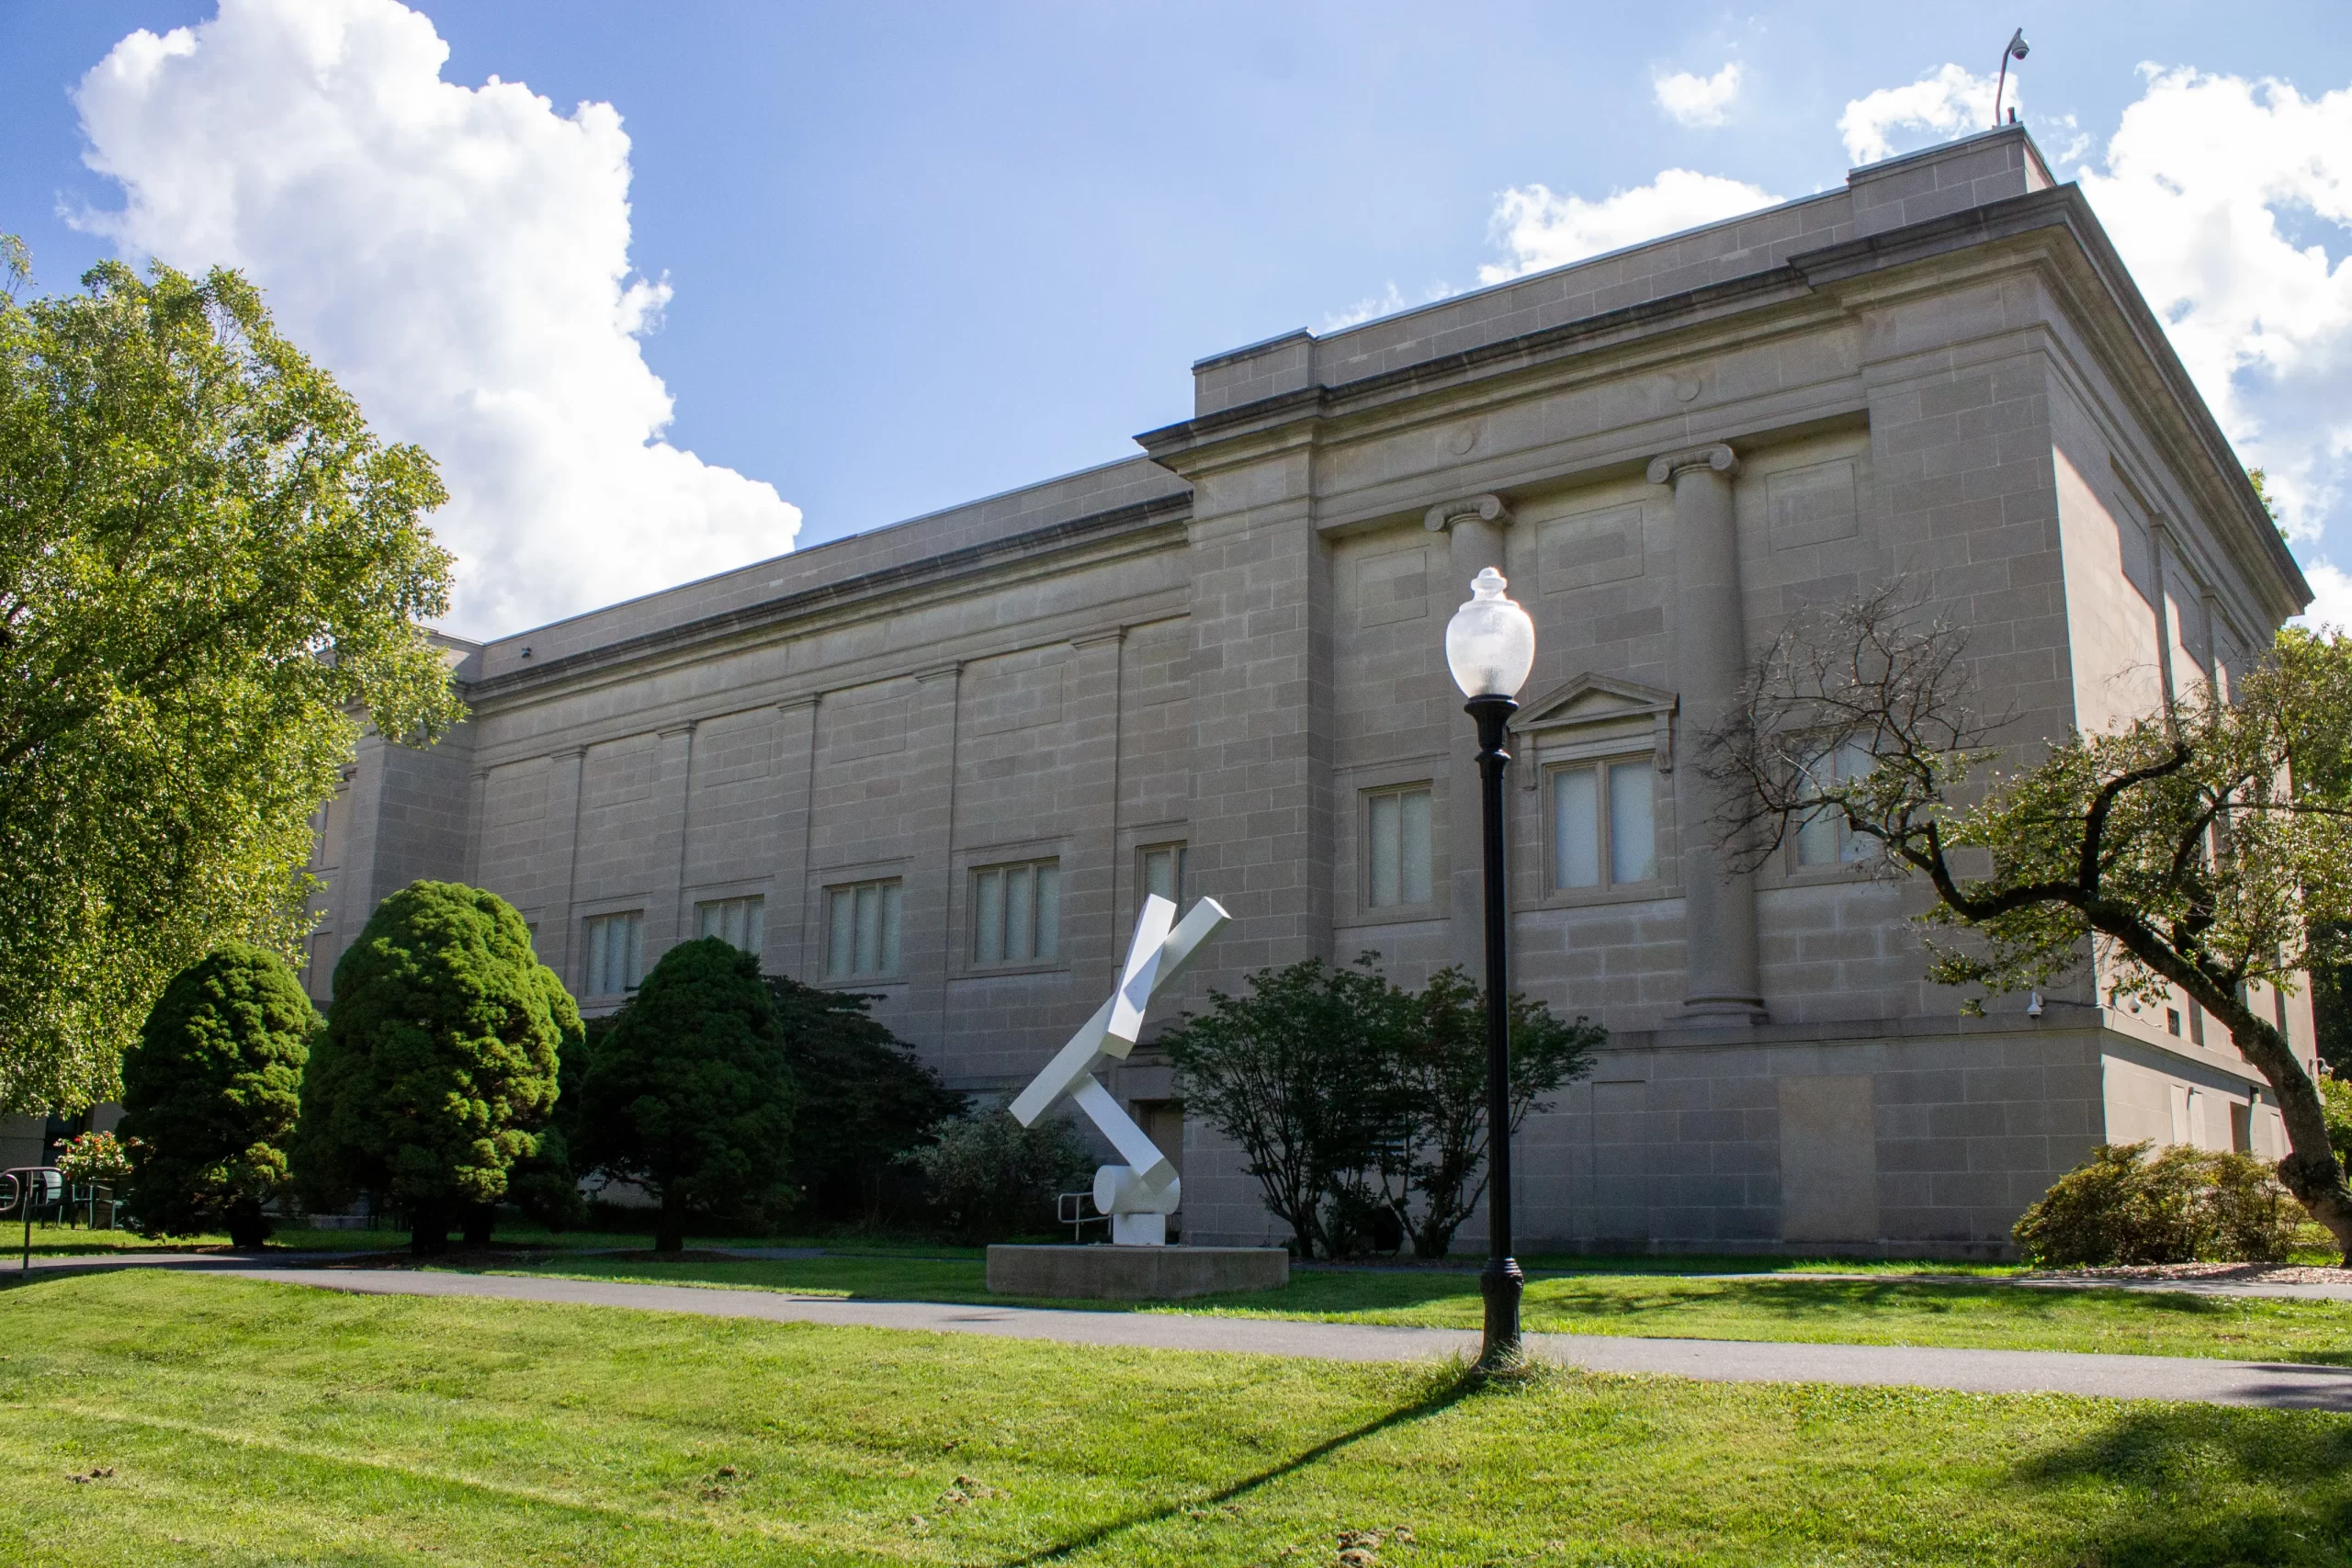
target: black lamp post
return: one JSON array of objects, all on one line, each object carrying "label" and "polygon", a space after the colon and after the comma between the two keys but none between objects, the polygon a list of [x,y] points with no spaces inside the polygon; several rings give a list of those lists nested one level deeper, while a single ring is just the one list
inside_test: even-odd
[{"label": "black lamp post", "polygon": [[1533,660],[1533,626],[1526,612],[1505,595],[1506,580],[1490,567],[1473,580],[1473,599],[1460,606],[1446,631],[1447,661],[1477,728],[1482,820],[1486,1018],[1488,1082],[1487,1126],[1489,1258],[1481,1277],[1485,1325],[1479,1365],[1491,1369],[1517,1359],[1521,1349],[1520,1307],[1524,1277],[1511,1252],[1510,1093],[1509,1055],[1508,907],[1504,829],[1504,777],[1510,759],[1508,724]]}]

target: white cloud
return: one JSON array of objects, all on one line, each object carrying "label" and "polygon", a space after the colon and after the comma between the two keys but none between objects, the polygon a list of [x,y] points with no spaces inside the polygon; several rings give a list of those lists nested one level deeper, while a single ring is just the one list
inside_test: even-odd
[{"label": "white cloud", "polygon": [[[1976,76],[1957,64],[1948,63],[1905,86],[1879,89],[1847,105],[1838,125],[1850,163],[1859,165],[1893,156],[1898,149],[1891,132],[1917,129],[1931,133],[1922,141],[1944,140],[1962,133],[1991,127],[1998,73]],[[2010,73],[2001,98],[2003,109],[2020,106],[2018,75]]]},{"label": "white cloud", "polygon": [[2305,576],[2316,597],[2304,614],[2296,620],[2314,629],[2330,628],[2341,633],[2352,632],[2352,576],[2325,559],[2305,565]]},{"label": "white cloud", "polygon": [[522,85],[492,80],[478,90],[440,80],[449,51],[428,19],[390,0],[222,0],[217,18],[191,29],[131,33],[84,78],[76,93],[91,167],[121,182],[128,197],[122,212],[83,217],[135,259],[153,254],[185,269],[231,264],[263,286],[282,328],[356,396],[380,434],[422,444],[438,458],[454,498],[432,523],[460,560],[451,629],[476,636],[507,631],[789,549],[801,516],[769,486],[662,442],[673,401],[639,347],[671,296],[668,283],[631,277],[628,141],[612,106],[588,102],[564,117]]},{"label": "white cloud", "polygon": [[1737,96],[1744,73],[1742,64],[1731,61],[1710,78],[1685,72],[1654,77],[1654,92],[1659,107],[1677,122],[1688,127],[1710,127],[1723,124],[1725,110]]},{"label": "white cloud", "polygon": [[1375,318],[1407,309],[1407,303],[1394,280],[1387,283],[1382,295],[1365,297],[1345,310],[1327,315],[1320,330],[1323,334],[1340,331]]},{"label": "white cloud", "polygon": [[1742,181],[1680,169],[1667,169],[1647,185],[1618,191],[1596,202],[1555,194],[1541,184],[1507,190],[1498,199],[1493,220],[1494,237],[1509,254],[1508,261],[1481,267],[1481,282],[1491,284],[1705,224],[1778,203],[1781,198]]},{"label": "white cloud", "polygon": [[2100,170],[2083,169],[2077,177],[2211,410],[2249,466],[2263,468],[2291,536],[2352,555],[2352,519],[2331,518],[2352,486],[2352,266],[2344,258],[2352,248],[2352,87],[2307,100],[2287,85],[2148,67],[2148,90],[2125,110]]}]

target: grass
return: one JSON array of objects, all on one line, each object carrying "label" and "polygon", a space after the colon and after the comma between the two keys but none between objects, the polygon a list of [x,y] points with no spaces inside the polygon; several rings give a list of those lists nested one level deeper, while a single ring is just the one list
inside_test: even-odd
[{"label": "grass", "polygon": [[358,1297],[230,1279],[125,1273],[44,1280],[0,1292],[1,1561],[52,1562],[632,1565],[916,1563],[1330,1564],[1343,1531],[1378,1532],[1377,1564],[2030,1564],[2063,1568],[2352,1563],[2352,1419],[2312,1414],[1900,1391],[1702,1383],[1550,1372],[1507,1392],[1471,1387],[1448,1370],[1124,1350],[489,1302]]},{"label": "grass", "polygon": [[[1797,1272],[1763,1279],[1697,1279],[1575,1273],[1532,1277],[1522,1305],[1523,1324],[1530,1331],[1679,1337],[2087,1351],[2352,1364],[2352,1303],[2092,1289],[2054,1289],[1883,1275],[1862,1280],[1809,1279]],[[695,1283],[836,1297],[962,1302],[990,1302],[981,1261],[850,1258],[662,1263],[636,1258],[573,1256],[498,1271],[661,1283]],[[1476,1329],[1483,1313],[1476,1275],[1447,1270],[1298,1270],[1286,1289],[1132,1309]],[[1105,1303],[1056,1303],[1104,1309]]]}]

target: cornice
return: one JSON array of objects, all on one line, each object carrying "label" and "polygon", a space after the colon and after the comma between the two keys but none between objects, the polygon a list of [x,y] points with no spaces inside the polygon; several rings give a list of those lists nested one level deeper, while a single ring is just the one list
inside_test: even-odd
[{"label": "cornice", "polygon": [[1191,496],[1175,494],[1124,506],[825,583],[736,610],[699,617],[461,685],[461,694],[470,704],[526,693],[572,678],[723,638],[772,628],[824,610],[854,607],[1017,561],[1047,558],[1125,535],[1180,527],[1191,512]]}]

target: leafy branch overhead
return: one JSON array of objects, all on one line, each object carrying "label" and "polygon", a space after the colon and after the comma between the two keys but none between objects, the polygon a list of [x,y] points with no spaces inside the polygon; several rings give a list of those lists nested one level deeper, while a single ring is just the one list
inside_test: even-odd
[{"label": "leafy branch overhead", "polygon": [[1721,829],[1749,864],[1761,864],[1792,834],[1826,820],[1873,852],[1866,861],[1879,875],[1923,878],[1938,900],[1922,920],[1966,939],[1934,942],[1929,977],[1945,984],[2015,991],[2091,968],[2109,999],[2188,998],[2216,1020],[2275,1091],[2292,1149],[2278,1173],[2290,1192],[2352,1252],[2352,1195],[2329,1148],[2318,1090],[2285,1038],[2279,997],[2296,990],[2352,915],[2352,645],[2290,633],[2224,693],[2221,673],[2192,695],[2101,734],[1995,744],[2011,722],[1975,711],[1964,637],[1886,592],[1794,620],[1756,663],[1733,717],[1708,739],[1706,767],[1736,803]]},{"label": "leafy branch overhead", "polygon": [[446,497],[431,459],[416,447],[379,443],[351,398],[276,332],[257,289],[230,270],[194,278],[156,265],[145,277],[112,262],[91,270],[79,294],[20,300],[24,253],[10,245],[11,290],[0,297],[0,858],[11,870],[0,886],[0,1102],[13,1108],[81,1104],[115,1091],[119,1056],[170,976],[227,941],[246,940],[297,953],[312,814],[334,792],[364,715],[390,738],[428,738],[461,713],[424,622],[445,611],[452,563],[422,522]]}]

